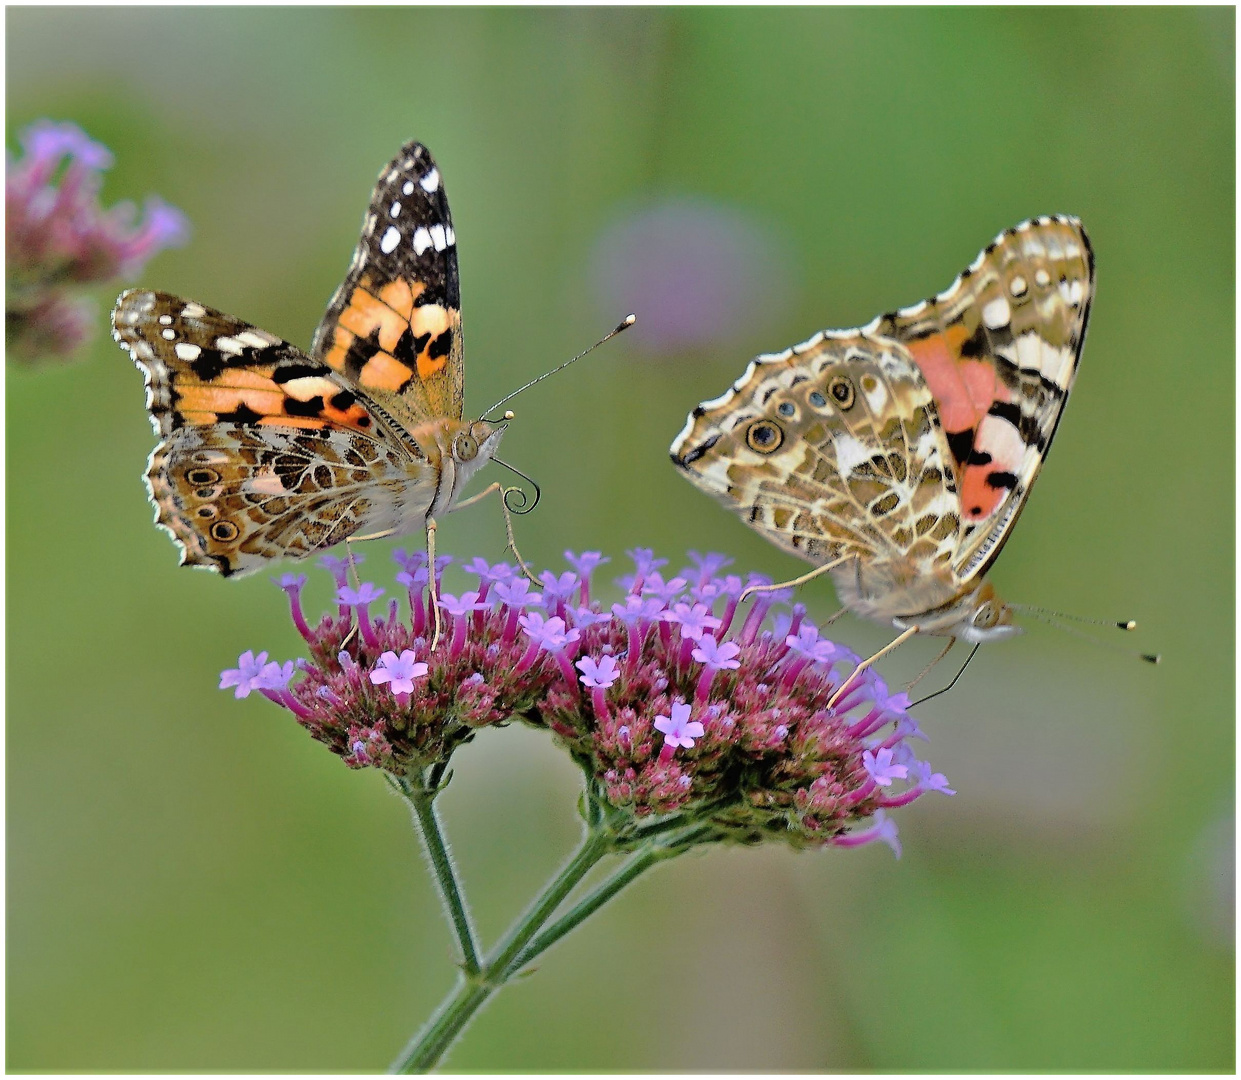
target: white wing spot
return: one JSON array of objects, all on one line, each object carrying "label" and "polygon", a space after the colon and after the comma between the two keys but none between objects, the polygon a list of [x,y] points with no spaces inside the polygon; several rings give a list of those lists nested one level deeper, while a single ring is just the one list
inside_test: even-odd
[{"label": "white wing spot", "polygon": [[403,185],[402,190],[403,194],[407,196],[413,193],[414,185],[412,181],[406,181]]},{"label": "white wing spot", "polygon": [[445,228],[445,237],[447,246],[451,246],[455,245],[456,236],[454,230],[450,225]]},{"label": "white wing spot", "polygon": [[433,168],[425,176],[420,179],[419,184],[426,192],[431,193],[436,191],[439,188],[440,178],[437,168]]},{"label": "white wing spot", "polygon": [[167,314],[159,316],[159,323],[163,326],[168,326],[172,324],[173,320],[172,316]]},{"label": "white wing spot", "polygon": [[415,231],[412,238],[412,242],[416,255],[420,256],[428,248],[432,246],[432,240],[428,230],[424,227],[420,226]]},{"label": "white wing spot", "polygon": [[196,318],[200,318],[206,316],[206,309],[201,305],[194,302],[189,302],[183,308],[181,313],[183,317]]},{"label": "white wing spot", "polygon": [[988,328],[997,329],[1006,326],[1010,320],[1010,310],[1007,300],[1001,297],[991,301],[984,305],[982,312],[983,321]]},{"label": "white wing spot", "polygon": [[843,478],[848,478],[856,467],[870,460],[871,453],[868,447],[851,435],[842,433],[834,441],[838,471]]},{"label": "white wing spot", "polygon": [[179,342],[174,346],[174,350],[179,359],[186,361],[192,361],[198,358],[201,353],[201,347],[195,344],[186,342]]},{"label": "white wing spot", "polygon": [[447,243],[444,226],[438,223],[430,227],[429,234],[436,251],[442,251],[447,247]]},{"label": "white wing spot", "polygon": [[161,331],[163,337],[168,340],[174,340],[176,336],[175,331],[170,328],[166,328]]},{"label": "white wing spot", "polygon": [[276,343],[278,339],[261,331],[248,330],[236,335],[237,340],[244,346],[256,349],[262,349]]},{"label": "white wing spot", "polygon": [[1043,268],[1039,268],[1035,274],[1035,279],[1037,286],[1045,288],[1050,282],[1050,276],[1047,270]]},{"label": "white wing spot", "polygon": [[390,254],[398,245],[400,241],[400,232],[393,226],[389,226],[381,239],[380,246],[381,251],[385,254]]},{"label": "white wing spot", "polygon": [[216,347],[219,351],[233,355],[240,354],[243,350],[243,345],[238,339],[227,336],[221,336],[215,340]]},{"label": "white wing spot", "polygon": [[395,218],[398,217],[401,211],[401,205],[399,201],[392,204],[389,212],[391,217]]},{"label": "white wing spot", "polygon": [[1024,277],[1017,275],[1010,280],[1010,292],[1015,297],[1022,297],[1027,291],[1027,283]]}]

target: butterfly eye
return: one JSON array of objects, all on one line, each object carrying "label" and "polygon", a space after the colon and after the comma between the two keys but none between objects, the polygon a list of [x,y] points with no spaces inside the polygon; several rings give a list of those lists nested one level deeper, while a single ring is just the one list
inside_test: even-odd
[{"label": "butterfly eye", "polygon": [[793,418],[796,414],[796,407],[792,402],[784,401],[779,404],[776,411],[783,417],[788,418]]},{"label": "butterfly eye", "polygon": [[201,487],[217,484],[220,480],[220,475],[212,469],[202,468],[188,470],[186,474],[186,479],[192,486]]},{"label": "butterfly eye", "polygon": [[783,443],[783,432],[777,425],[765,420],[760,420],[750,426],[746,435],[747,442],[750,448],[760,453],[767,454],[774,452]]},{"label": "butterfly eye", "polygon": [[210,533],[212,537],[218,541],[227,542],[234,540],[239,535],[239,528],[230,522],[224,521],[218,521],[211,526]]},{"label": "butterfly eye", "polygon": [[999,613],[996,604],[992,601],[988,601],[980,606],[974,614],[973,623],[977,628],[990,629],[998,623]]},{"label": "butterfly eye", "polygon": [[811,392],[808,396],[808,400],[811,405],[816,408],[821,408],[826,405],[826,399],[823,394],[816,390]]},{"label": "butterfly eye", "polygon": [[841,409],[847,410],[853,405],[855,397],[855,391],[852,383],[847,377],[837,376],[829,385],[828,389],[831,396]]},{"label": "butterfly eye", "polygon": [[478,443],[471,435],[463,434],[458,436],[454,444],[454,455],[459,461],[466,462],[473,460],[477,456],[478,450]]}]

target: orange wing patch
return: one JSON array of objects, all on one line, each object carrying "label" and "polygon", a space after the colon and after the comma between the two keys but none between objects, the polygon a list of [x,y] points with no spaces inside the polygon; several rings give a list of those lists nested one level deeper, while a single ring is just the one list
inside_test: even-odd
[{"label": "orange wing patch", "polygon": [[362,277],[337,321],[324,362],[367,389],[402,394],[413,380],[429,381],[443,370],[451,353],[458,320],[455,311],[436,304],[417,305],[425,285],[398,278],[376,290],[368,275]]},{"label": "orange wing patch", "polygon": [[373,418],[352,392],[323,375],[306,375],[278,382],[279,369],[267,364],[260,368],[227,368],[214,380],[200,381],[188,370],[175,373],[172,382],[176,412],[184,424],[198,426],[232,422],[315,430],[330,426],[371,434],[374,426]]}]

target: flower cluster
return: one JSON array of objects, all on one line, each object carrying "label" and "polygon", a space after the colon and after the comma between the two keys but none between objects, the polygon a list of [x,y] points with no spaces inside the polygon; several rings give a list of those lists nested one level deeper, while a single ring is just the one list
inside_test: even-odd
[{"label": "flower cluster", "polygon": [[148,259],[164,248],[184,244],[188,237],[188,224],[182,213],[154,196],[148,199],[140,223],[134,205],[125,202],[106,210],[98,203],[103,171],[112,165],[112,153],[72,124],[40,120],[18,135],[24,153],[19,160],[6,153],[6,342],[10,355],[28,361],[68,355],[88,338],[97,315],[93,304],[80,293],[85,286],[136,276]]},{"label": "flower cluster", "polygon": [[[278,582],[289,598],[293,620],[308,646],[311,659],[278,663],[247,651],[220,681],[240,698],[255,689],[291,711],[306,729],[355,768],[375,766],[398,775],[446,761],[454,748],[482,728],[516,720],[549,730],[582,768],[603,803],[636,824],[673,814],[710,824],[714,838],[753,843],[774,836],[796,845],[831,843],[848,846],[882,839],[898,849],[894,824],[884,814],[932,790],[952,794],[944,777],[916,756],[910,741],[923,738],[903,693],[891,694],[873,668],[854,673],[860,657],[822,636],[787,591],[760,593],[743,609],[742,591],[767,579],[724,574],[728,559],[690,552],[693,565],[670,577],[650,550],[633,550],[634,573],[620,580],[625,595],[608,606],[592,598],[592,574],[604,560],[598,553],[566,554],[571,571],[541,573],[536,587],[513,566],[477,558],[462,567],[478,584],[459,595],[439,593],[443,634],[434,652],[427,557],[396,552],[404,596],[383,601],[386,592],[368,581],[351,588],[345,560],[324,559],[336,579],[336,608],[311,627],[300,604],[305,575],[287,575]],[[445,557],[433,568],[438,577],[450,560]]]}]

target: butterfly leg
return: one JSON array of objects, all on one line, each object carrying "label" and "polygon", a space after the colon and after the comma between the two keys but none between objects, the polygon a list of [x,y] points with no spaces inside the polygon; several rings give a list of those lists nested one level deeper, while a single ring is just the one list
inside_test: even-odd
[{"label": "butterfly leg", "polygon": [[434,652],[441,635],[441,621],[436,574],[436,536],[438,525],[433,517],[426,517],[426,545],[431,609],[433,620],[433,633],[429,651]]},{"label": "butterfly leg", "polygon": [[849,555],[820,566],[794,579],[769,585],[751,586],[743,591],[739,597],[738,605],[751,595],[764,592],[778,591],[782,589],[796,587],[839,567],[855,557],[853,555]]},{"label": "butterfly leg", "polygon": [[[360,590],[360,583],[351,542],[364,541],[382,538],[393,535],[396,530],[386,530],[381,532],[360,536],[346,537],[347,561],[349,572],[352,578],[355,590]],[[355,608],[353,613],[351,627],[339,646],[343,649],[347,647],[359,631],[360,625]]]},{"label": "butterfly leg", "polygon": [[915,625],[907,628],[896,638],[870,657],[858,664],[828,701],[827,706],[830,710],[850,687],[856,677],[863,671],[871,666],[880,658],[892,651],[919,631],[919,627]]},{"label": "butterfly leg", "polygon": [[498,482],[494,482],[481,492],[453,506],[453,511],[472,505],[493,494],[499,494],[504,515],[508,550],[511,550],[523,575],[536,585],[542,584],[533,573],[516,546],[512,521],[512,514],[508,501],[511,493],[518,492],[524,497],[525,493],[521,488],[515,486],[506,488]]},{"label": "butterfly leg", "polygon": [[940,662],[944,659],[955,644],[957,639],[954,637],[950,637],[948,642],[938,655],[905,687],[905,694],[910,693],[917,684]]}]

